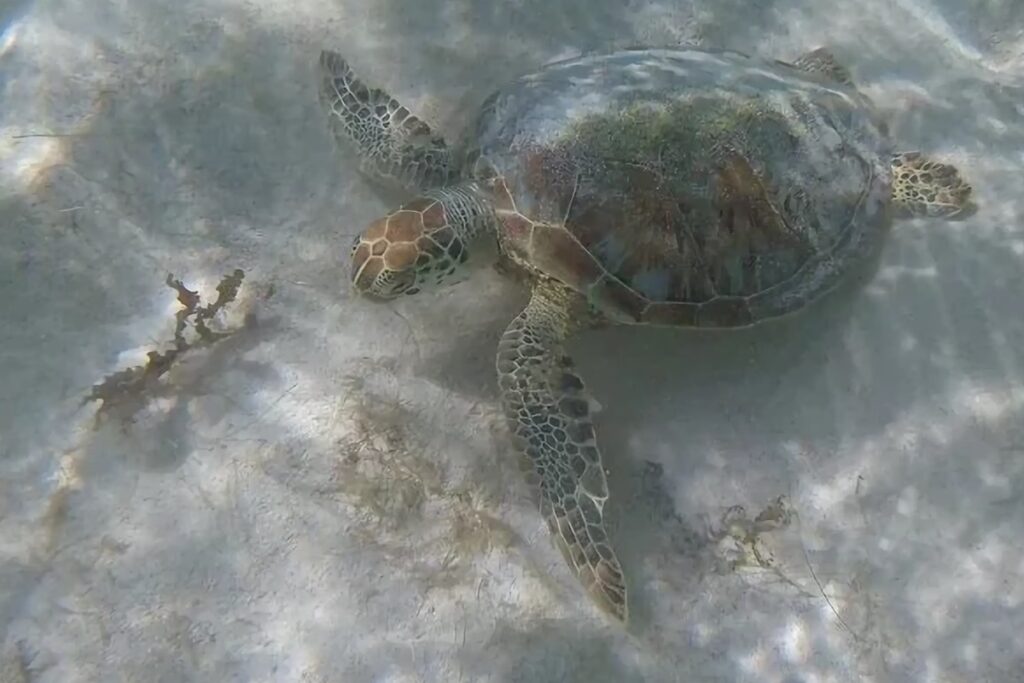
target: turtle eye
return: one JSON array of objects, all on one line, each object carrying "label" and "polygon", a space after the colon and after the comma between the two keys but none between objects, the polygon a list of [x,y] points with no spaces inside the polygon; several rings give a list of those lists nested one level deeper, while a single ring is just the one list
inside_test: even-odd
[{"label": "turtle eye", "polygon": [[350,249],[350,255],[354,255],[359,246],[361,242],[361,236],[356,235],[353,240]]}]

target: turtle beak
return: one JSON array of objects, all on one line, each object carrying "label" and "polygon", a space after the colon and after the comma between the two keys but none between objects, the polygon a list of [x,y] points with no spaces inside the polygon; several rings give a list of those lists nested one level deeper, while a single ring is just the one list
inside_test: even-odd
[{"label": "turtle beak", "polygon": [[350,261],[350,272],[351,290],[357,295],[365,295],[370,293],[374,281],[383,265],[380,259],[371,259],[371,247],[363,241],[361,236],[357,236],[352,245]]},{"label": "turtle beak", "polygon": [[362,250],[356,250],[353,253],[350,263],[350,273],[351,291],[358,295],[363,295],[365,291],[363,276],[363,272],[367,264],[367,257],[359,252]]}]

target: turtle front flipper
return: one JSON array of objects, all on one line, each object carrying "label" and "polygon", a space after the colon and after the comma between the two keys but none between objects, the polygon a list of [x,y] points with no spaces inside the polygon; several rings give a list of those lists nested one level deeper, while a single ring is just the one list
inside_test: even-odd
[{"label": "turtle front flipper", "polygon": [[535,287],[529,305],[509,324],[500,341],[496,364],[505,412],[530,483],[539,491],[541,511],[560,550],[584,587],[600,607],[621,621],[628,619],[627,597],[622,568],[609,542],[602,509],[609,493],[591,419],[591,401],[564,348],[564,342],[575,326],[574,309],[579,295],[554,281],[544,280]]},{"label": "turtle front flipper", "polygon": [[841,84],[852,85],[852,78],[847,68],[841,64],[829,50],[823,47],[819,47],[797,57],[791,65],[805,72],[818,74]]},{"label": "turtle front flipper", "polygon": [[432,131],[430,127],[382,90],[368,87],[358,78],[345,60],[337,53],[325,50],[320,53],[320,101],[328,110],[331,131],[340,142],[354,145],[360,157],[360,168],[363,172],[411,191],[447,184],[455,175],[451,153],[444,139]]},{"label": "turtle front flipper", "polygon": [[896,155],[892,161],[893,183],[893,202],[904,216],[956,218],[972,212],[974,207],[971,202],[972,186],[965,181],[954,166],[933,160],[917,152],[907,152]]}]

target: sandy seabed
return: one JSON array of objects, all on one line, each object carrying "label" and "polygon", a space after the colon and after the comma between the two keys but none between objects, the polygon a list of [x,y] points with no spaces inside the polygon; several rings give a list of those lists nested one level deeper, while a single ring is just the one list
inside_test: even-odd
[{"label": "sandy seabed", "polygon": [[[827,5],[817,0],[678,2],[347,0],[156,2],[43,0],[0,8],[0,682],[78,683],[88,681],[491,681],[1014,682],[1024,670],[1024,344],[1024,5],[1014,0],[871,0]],[[350,297],[344,260],[353,233],[390,206],[331,142],[316,96],[316,59],[321,48],[340,50],[364,75],[453,137],[491,86],[555,58],[618,45],[685,43],[785,58],[827,44],[887,114],[897,140],[957,164],[975,187],[980,210],[967,221],[905,221],[892,233],[877,273],[864,287],[780,324],[720,336],[663,330],[604,330],[582,335],[571,347],[603,409],[597,426],[611,477],[609,514],[630,583],[632,619],[628,632],[600,616],[565,569],[521,481],[500,415],[492,361],[498,335],[526,298],[520,287],[493,272],[443,293],[380,308]],[[231,335],[194,345],[163,372],[124,380],[142,392],[113,394],[103,415],[83,400],[101,379],[171,349],[180,309],[168,273],[211,305],[219,282],[239,267],[245,274],[235,298],[210,319],[211,330]],[[742,505],[750,518],[782,494],[793,512],[791,524],[730,543],[714,536],[730,506]]]}]

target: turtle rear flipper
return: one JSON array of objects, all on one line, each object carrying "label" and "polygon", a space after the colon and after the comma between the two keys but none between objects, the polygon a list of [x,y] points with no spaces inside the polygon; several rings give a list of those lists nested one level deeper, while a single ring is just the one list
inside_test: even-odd
[{"label": "turtle rear flipper", "polygon": [[408,191],[446,185],[454,175],[451,153],[444,139],[433,132],[431,128],[383,90],[368,87],[358,78],[345,60],[336,52],[324,50],[319,57],[320,75],[319,97],[329,113],[330,126],[335,138],[344,143],[353,144],[360,156],[360,169],[376,178],[400,185]]},{"label": "turtle rear flipper", "polygon": [[505,411],[530,482],[539,490],[541,512],[564,558],[599,607],[621,621],[628,621],[627,597],[622,568],[608,538],[602,510],[609,493],[591,419],[591,401],[562,344],[574,326],[571,308],[578,295],[551,280],[538,283],[526,308],[512,321],[500,340],[496,364]]},{"label": "turtle rear flipper", "polygon": [[973,212],[974,206],[971,202],[972,186],[965,181],[954,166],[933,160],[917,152],[906,152],[895,156],[892,160],[893,184],[893,200],[902,215],[912,217],[931,217],[958,218]]}]

